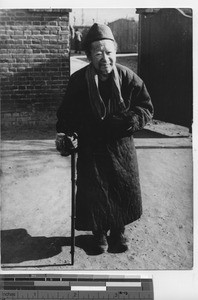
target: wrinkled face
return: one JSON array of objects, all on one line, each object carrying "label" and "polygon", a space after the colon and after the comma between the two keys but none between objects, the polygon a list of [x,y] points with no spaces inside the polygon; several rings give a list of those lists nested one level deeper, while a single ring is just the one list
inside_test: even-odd
[{"label": "wrinkled face", "polygon": [[111,73],[116,61],[116,47],[114,42],[106,39],[107,40],[102,40],[93,42],[91,46],[91,53],[89,58],[95,68],[97,73],[102,76],[106,77],[107,76]]}]

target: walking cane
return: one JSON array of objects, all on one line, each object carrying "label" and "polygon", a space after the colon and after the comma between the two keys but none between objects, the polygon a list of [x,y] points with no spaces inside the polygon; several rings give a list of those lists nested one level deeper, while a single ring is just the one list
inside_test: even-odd
[{"label": "walking cane", "polygon": [[[70,250],[71,256],[71,265],[75,264],[74,263],[75,242],[75,230],[76,210],[76,162],[76,153],[77,149],[74,147],[72,147],[70,152],[71,156],[71,183],[72,181],[71,196],[72,199],[71,204],[71,252]],[[66,140],[65,139],[65,133],[57,133],[56,142],[55,140],[56,149],[60,152],[62,156],[68,156],[69,152],[68,151],[68,136]],[[73,137],[74,138],[71,137],[69,145],[71,148],[71,139],[76,139],[77,138],[77,134],[75,133]]]},{"label": "walking cane", "polygon": [[71,213],[71,265],[75,264],[74,263],[75,244],[75,230],[76,212],[76,152],[74,149],[71,154],[71,179],[72,185],[71,194],[72,198]]}]

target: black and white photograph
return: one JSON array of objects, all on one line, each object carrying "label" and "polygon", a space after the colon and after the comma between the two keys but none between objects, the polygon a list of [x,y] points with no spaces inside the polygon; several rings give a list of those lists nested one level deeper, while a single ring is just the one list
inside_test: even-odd
[{"label": "black and white photograph", "polygon": [[76,8],[64,7],[60,8],[22,8],[0,9],[1,53],[0,57],[1,89],[1,270],[6,271],[28,271],[115,270],[193,270],[193,149],[192,145],[193,139],[193,8]]}]

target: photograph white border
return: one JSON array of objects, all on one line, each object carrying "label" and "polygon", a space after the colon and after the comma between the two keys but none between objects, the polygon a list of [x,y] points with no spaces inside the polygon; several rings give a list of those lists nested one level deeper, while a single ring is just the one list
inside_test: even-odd
[{"label": "photograph white border", "polygon": [[153,276],[154,290],[154,300],[165,300],[169,299],[180,300],[193,300],[198,299],[198,229],[198,204],[196,200],[198,195],[196,184],[198,181],[197,171],[198,161],[198,157],[197,153],[198,149],[198,103],[197,99],[198,95],[198,88],[196,83],[198,82],[197,70],[198,64],[198,13],[198,6],[195,1],[178,1],[172,0],[144,1],[140,0],[126,1],[125,0],[119,1],[108,1],[104,0],[86,1],[81,0],[76,1],[56,0],[52,1],[48,0],[34,0],[24,1],[20,0],[16,1],[12,0],[1,0],[0,5],[0,9],[19,8],[137,8],[147,8],[151,7],[156,8],[193,8],[193,117],[193,166],[194,200],[193,202],[194,218],[193,230],[194,234],[194,245],[193,266],[192,270],[183,271],[159,271],[155,270],[137,271],[82,271],[65,271],[61,272],[45,271],[5,271],[1,270],[1,274],[22,274],[20,273],[36,274],[40,273],[47,274],[74,274],[99,274],[103,275],[122,274],[134,275],[149,276]]}]

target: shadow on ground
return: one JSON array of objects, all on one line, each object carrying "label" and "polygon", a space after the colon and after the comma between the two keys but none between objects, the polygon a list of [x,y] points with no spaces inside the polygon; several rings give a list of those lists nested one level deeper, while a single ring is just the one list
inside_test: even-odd
[{"label": "shadow on ground", "polygon": [[15,263],[20,263],[25,261],[45,259],[46,258],[52,257],[58,254],[62,251],[62,246],[70,246],[70,238],[60,237],[49,237],[51,238],[43,237],[34,237],[30,236],[26,230],[27,229],[23,229],[19,228],[21,229],[17,229],[5,230],[1,231],[1,260],[2,264]]},{"label": "shadow on ground", "polygon": [[[1,230],[1,264],[16,264],[28,261],[35,261],[53,257],[61,253],[64,246],[71,246],[71,237],[52,237],[48,238],[43,236],[39,237],[33,237],[29,235],[26,229],[20,228],[19,229]],[[75,245],[85,251],[89,255],[98,255],[97,251],[94,246],[93,235],[80,235],[75,238]]]}]

